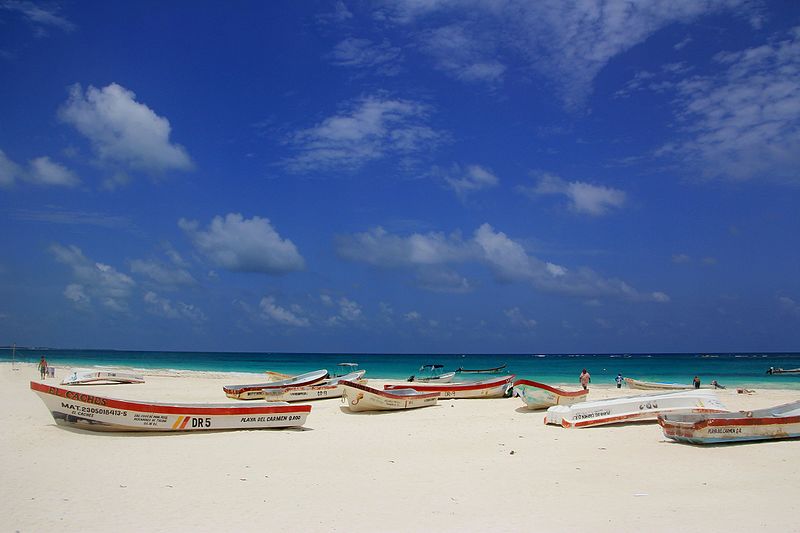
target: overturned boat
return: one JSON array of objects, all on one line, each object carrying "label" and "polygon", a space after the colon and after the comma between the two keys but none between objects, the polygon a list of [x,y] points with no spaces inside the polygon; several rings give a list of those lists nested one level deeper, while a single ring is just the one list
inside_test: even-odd
[{"label": "overturned boat", "polygon": [[665,436],[679,442],[695,444],[713,444],[782,439],[800,437],[800,401],[758,410],[723,413],[699,414],[663,414],[658,417],[658,421],[662,428]]},{"label": "overturned boat", "polygon": [[29,386],[40,398],[51,413],[56,424],[94,431],[149,431],[154,432],[278,428],[303,426],[311,409],[311,405],[291,405],[287,403],[263,403],[248,405],[237,403],[218,404],[190,403],[161,403],[123,400],[83,393],[32,381]]},{"label": "overturned boat", "polygon": [[122,372],[83,370],[75,370],[61,381],[61,385],[78,385],[101,384],[131,384],[144,383],[145,381],[143,376]]},{"label": "overturned boat", "polygon": [[690,384],[671,383],[661,382],[653,382],[638,380],[626,377],[624,380],[626,384],[629,388],[643,390],[689,390],[694,388],[694,386]]},{"label": "overturned boat", "polygon": [[439,392],[422,392],[409,388],[387,391],[376,389],[360,384],[348,381],[342,381],[341,384],[344,388],[342,397],[342,401],[346,404],[350,411],[399,410],[418,408],[436,405],[439,397]]},{"label": "overturned boat", "polygon": [[405,389],[412,389],[421,392],[434,392],[439,393],[439,397],[443,399],[448,398],[496,398],[505,396],[511,386],[514,375],[507,375],[479,381],[454,383],[439,383],[435,382],[425,383],[394,384],[384,385],[384,391],[395,391]]},{"label": "overturned boat", "polygon": [[571,405],[585,400],[590,391],[584,389],[572,391],[568,391],[542,383],[529,380],[524,379],[514,382],[513,386],[514,394],[520,397],[528,409],[542,409],[557,405]]},{"label": "overturned boat", "polygon": [[659,415],[669,413],[679,413],[683,414],[728,412],[727,408],[721,403],[713,392],[708,390],[692,390],[667,393],[633,396],[578,403],[570,406],[558,405],[548,408],[545,418],[545,423],[559,425],[567,428],[576,427],[586,427],[635,421],[656,420]]},{"label": "overturned boat", "polygon": [[295,387],[308,386],[320,383],[329,375],[326,369],[322,369],[299,375],[286,379],[264,383],[241,385],[228,385],[223,387],[225,394],[230,398],[243,400],[264,399],[264,390],[279,389],[287,387]]},{"label": "overturned boat", "polygon": [[303,386],[294,386],[275,389],[263,389],[263,398],[269,401],[282,401],[287,402],[316,400],[330,398],[338,398],[342,396],[344,388],[340,381],[348,381],[363,384],[368,380],[362,379],[366,371],[364,370],[359,370],[343,376],[323,381],[315,385]]}]

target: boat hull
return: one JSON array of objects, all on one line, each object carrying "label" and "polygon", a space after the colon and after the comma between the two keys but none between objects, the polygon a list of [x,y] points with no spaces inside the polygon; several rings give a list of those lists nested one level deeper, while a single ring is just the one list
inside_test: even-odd
[{"label": "boat hull", "polygon": [[323,369],[311,372],[292,377],[292,378],[264,383],[241,385],[229,385],[223,386],[224,393],[230,398],[241,400],[249,400],[264,399],[265,395],[264,390],[271,390],[282,389],[288,387],[302,387],[315,385],[320,383],[325,380],[328,374],[327,370]]},{"label": "boat hull", "polygon": [[693,385],[686,385],[675,383],[668,383],[650,382],[638,380],[631,378],[624,378],[625,383],[629,388],[641,390],[689,390],[694,388]]},{"label": "boat hull", "polygon": [[280,389],[265,389],[263,398],[269,401],[281,401],[285,402],[306,401],[318,400],[330,398],[341,398],[344,388],[340,382],[344,380],[366,385],[367,379],[361,379],[366,371],[362,370],[345,375],[339,378],[335,378],[323,383],[324,384],[302,387],[288,387]]},{"label": "boat hull", "polygon": [[124,431],[141,432],[232,430],[294,427],[303,426],[311,409],[311,405],[265,404],[247,406],[240,404],[167,404],[122,400],[92,395],[31,381],[30,387],[40,398],[51,413],[57,424],[92,431]]},{"label": "boat hull", "polygon": [[589,390],[567,391],[538,382],[527,380],[519,380],[513,384],[514,391],[522,400],[528,409],[542,409],[557,405],[571,405],[585,400],[588,394]]},{"label": "boat hull", "polygon": [[661,415],[658,419],[666,437],[679,442],[693,444],[716,444],[796,438],[800,437],[800,402],[793,403],[757,411],[703,415]]},{"label": "boat hull", "polygon": [[545,418],[545,423],[559,425],[568,428],[578,428],[637,421],[655,421],[660,414],[673,413],[707,413],[728,412],[727,408],[719,401],[711,390],[692,390],[658,394],[653,394],[579,403],[569,406],[559,405],[548,408]]},{"label": "boat hull", "polygon": [[102,384],[116,383],[117,384],[136,384],[145,382],[144,377],[128,373],[104,371],[75,371],[61,381],[61,385],[79,385]]},{"label": "boat hull", "polygon": [[495,398],[504,397],[511,386],[514,375],[509,375],[487,380],[477,381],[469,383],[414,383],[398,385],[384,385],[384,390],[388,391],[406,389],[412,389],[421,392],[434,392],[439,393],[439,398],[444,399],[448,398],[457,399]]},{"label": "boat hull", "polygon": [[447,383],[451,382],[455,375],[455,372],[448,372],[439,375],[420,377],[415,376],[411,382],[434,383]]},{"label": "boat hull", "polygon": [[408,388],[401,390],[383,391],[359,384],[345,381],[341,383],[344,387],[342,401],[346,404],[350,411],[358,412],[365,411],[392,410],[402,410],[433,406],[437,404],[439,393],[434,392],[430,393],[419,392]]},{"label": "boat hull", "polygon": [[461,373],[499,373],[503,371],[507,366],[506,364],[500,365],[502,366],[492,368],[484,369],[465,369],[462,367],[456,370],[456,372]]}]

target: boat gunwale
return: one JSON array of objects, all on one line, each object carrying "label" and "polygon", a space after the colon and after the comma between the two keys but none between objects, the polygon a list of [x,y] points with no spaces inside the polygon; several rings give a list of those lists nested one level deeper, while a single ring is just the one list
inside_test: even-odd
[{"label": "boat gunwale", "polygon": [[384,391],[391,390],[413,389],[422,392],[441,392],[460,391],[483,390],[507,384],[514,379],[515,375],[510,375],[467,383],[446,383],[426,382],[412,382],[409,384],[384,384]]}]

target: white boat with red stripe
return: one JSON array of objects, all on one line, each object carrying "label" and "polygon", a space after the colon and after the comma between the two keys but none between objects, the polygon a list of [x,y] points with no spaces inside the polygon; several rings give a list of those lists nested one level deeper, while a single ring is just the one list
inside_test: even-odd
[{"label": "white boat with red stripe", "polygon": [[342,401],[346,403],[350,411],[399,410],[418,408],[436,405],[439,397],[439,392],[421,392],[408,388],[398,390],[384,391],[349,381],[342,381],[343,391]]},{"label": "white boat with red stripe", "polygon": [[324,369],[314,371],[302,374],[286,379],[264,383],[241,385],[228,385],[223,387],[225,394],[229,397],[234,399],[245,400],[264,399],[264,390],[270,390],[281,389],[287,387],[296,387],[309,386],[321,383],[328,375],[328,371]]},{"label": "white boat with red stripe", "polygon": [[317,385],[306,386],[302,387],[288,387],[277,389],[265,389],[263,398],[269,401],[281,401],[288,402],[317,400],[331,398],[341,398],[344,388],[341,384],[342,381],[349,381],[364,384],[368,381],[362,378],[366,371],[360,370],[339,377],[324,381]]},{"label": "white boat with red stripe", "polygon": [[61,381],[62,385],[115,384],[139,384],[145,382],[144,377],[126,372],[106,371],[84,370],[75,370],[68,376]]},{"label": "white boat with red stripe", "polygon": [[578,403],[570,406],[558,405],[548,408],[545,418],[545,423],[559,425],[568,428],[576,428],[646,420],[655,421],[659,415],[667,413],[716,413],[729,411],[710,390],[694,390],[668,393],[633,396]]},{"label": "white boat with red stripe", "polygon": [[576,403],[585,401],[589,391],[584,389],[572,391],[567,391],[553,386],[538,382],[524,379],[514,382],[513,387],[514,394],[520,397],[528,409],[542,409],[557,405],[571,405]]},{"label": "white boat with red stripe", "polygon": [[505,396],[511,386],[514,375],[507,375],[479,381],[452,383],[424,383],[390,384],[384,385],[384,391],[395,391],[405,389],[412,389],[421,392],[438,392],[441,399],[452,398],[456,399],[465,398],[497,398]]},{"label": "white boat with red stripe", "polygon": [[694,444],[716,444],[794,438],[800,437],[800,401],[759,410],[712,414],[693,414],[689,415],[667,414],[659,416],[658,421],[662,428],[665,436],[678,442]]},{"label": "white boat with red stripe", "polygon": [[292,405],[285,402],[247,405],[239,403],[214,404],[190,403],[157,403],[117,399],[75,391],[32,381],[29,386],[42,400],[58,425],[96,431],[188,431],[281,428],[303,426],[311,409],[310,405]]}]

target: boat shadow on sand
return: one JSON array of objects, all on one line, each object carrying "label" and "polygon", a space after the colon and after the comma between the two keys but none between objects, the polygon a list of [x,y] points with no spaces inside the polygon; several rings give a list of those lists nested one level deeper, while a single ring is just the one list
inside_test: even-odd
[{"label": "boat shadow on sand", "polygon": [[[369,416],[382,415],[390,415],[410,411],[415,411],[422,408],[402,409],[379,410],[359,411],[352,411],[346,406],[339,406],[340,411],[348,415],[358,416],[363,415]],[[441,407],[445,404],[436,404],[438,405],[425,406],[426,409]]]}]

